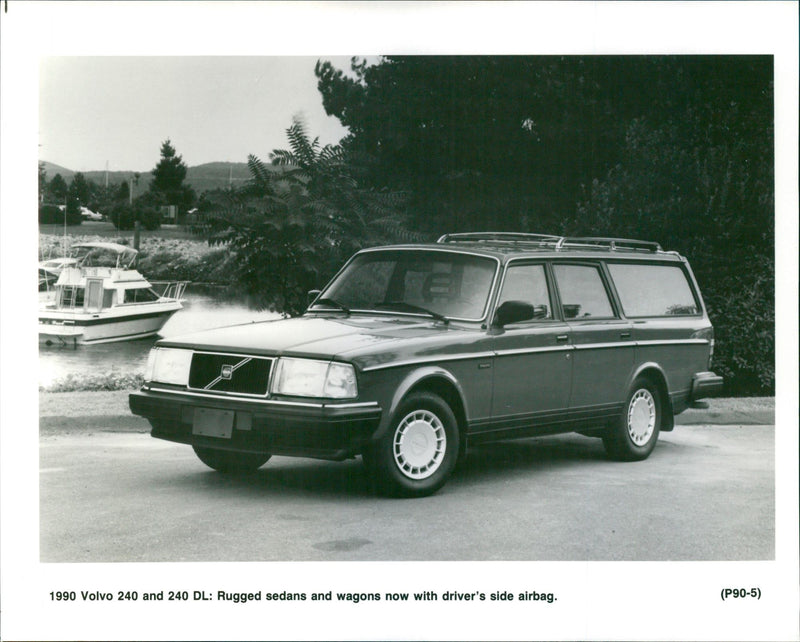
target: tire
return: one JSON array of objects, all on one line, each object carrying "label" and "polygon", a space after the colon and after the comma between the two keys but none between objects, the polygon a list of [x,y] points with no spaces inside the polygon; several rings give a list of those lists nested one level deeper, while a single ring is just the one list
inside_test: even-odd
[{"label": "tire", "polygon": [[401,403],[391,419],[388,431],[383,438],[362,455],[367,472],[375,481],[379,491],[390,496],[403,497],[423,497],[434,493],[444,485],[454,468],[458,457],[460,437],[455,416],[450,406],[437,395],[427,392],[417,392],[411,394]]},{"label": "tire", "polygon": [[604,447],[611,458],[622,461],[637,461],[646,459],[652,452],[657,442],[663,418],[663,402],[659,388],[648,378],[640,377],[633,382],[619,419],[603,438]]},{"label": "tire", "polygon": [[270,454],[236,452],[204,447],[193,446],[194,451],[198,458],[205,464],[213,469],[223,473],[243,473],[254,472],[271,458]]}]

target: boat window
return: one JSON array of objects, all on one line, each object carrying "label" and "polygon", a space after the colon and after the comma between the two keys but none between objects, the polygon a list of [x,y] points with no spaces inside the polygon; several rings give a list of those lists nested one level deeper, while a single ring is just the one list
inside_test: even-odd
[{"label": "boat window", "polygon": [[129,289],[125,290],[124,299],[124,303],[140,303],[155,302],[161,297],[150,288],[138,288],[136,289]]}]

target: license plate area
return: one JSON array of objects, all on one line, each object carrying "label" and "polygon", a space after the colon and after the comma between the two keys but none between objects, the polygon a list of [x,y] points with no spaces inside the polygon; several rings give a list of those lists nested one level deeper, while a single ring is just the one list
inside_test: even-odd
[{"label": "license plate area", "polygon": [[203,408],[195,408],[193,420],[193,434],[200,436],[230,439],[232,435],[234,420],[234,411],[226,410]]}]

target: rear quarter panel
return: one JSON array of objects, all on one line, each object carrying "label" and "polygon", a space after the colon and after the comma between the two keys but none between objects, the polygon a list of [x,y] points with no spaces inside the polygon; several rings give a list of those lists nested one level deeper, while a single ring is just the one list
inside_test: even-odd
[{"label": "rear quarter panel", "polygon": [[633,321],[633,338],[636,344],[636,364],[651,362],[658,364],[664,372],[670,396],[687,396],[691,388],[692,377],[696,373],[707,370],[710,347],[708,340],[693,338],[694,334],[699,330],[710,327],[708,320],[702,317],[667,317],[663,318],[639,319]]}]

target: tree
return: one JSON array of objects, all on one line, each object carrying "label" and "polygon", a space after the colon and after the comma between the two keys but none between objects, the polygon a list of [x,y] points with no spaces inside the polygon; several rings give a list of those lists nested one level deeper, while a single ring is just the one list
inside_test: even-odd
[{"label": "tree", "polygon": [[150,185],[150,191],[159,195],[167,204],[178,205],[184,210],[192,205],[195,199],[194,191],[188,186],[182,185],[187,173],[187,166],[178,154],[168,138],[161,146],[161,158],[152,172],[154,178]]},{"label": "tree", "polygon": [[[602,179],[595,180],[574,216],[565,221],[563,231],[585,235],[615,235],[658,239],[663,245],[690,257],[716,331],[715,369],[725,377],[728,394],[774,394],[774,194],[772,104],[772,85],[767,81],[755,94],[742,98],[726,89],[734,80],[719,74],[701,79],[704,101],[675,106],[671,114],[659,121],[635,118],[628,126],[621,162]],[[754,78],[746,67],[740,70],[736,83]]]},{"label": "tree", "polygon": [[38,162],[38,184],[39,202],[40,204],[44,202],[47,185],[47,174],[45,168],[44,162]]},{"label": "tree", "polygon": [[162,143],[161,150],[161,157],[157,165],[152,171],[154,178],[152,185],[152,190],[168,193],[180,189],[187,172],[187,167],[183,161],[181,156],[177,154],[169,139]]},{"label": "tree", "polygon": [[67,183],[59,173],[57,173],[50,182],[48,186],[49,199],[59,203],[63,203],[67,193],[68,189]]},{"label": "tree", "polygon": [[437,234],[448,230],[495,229],[550,232],[575,211],[582,189],[617,165],[625,152],[625,136],[633,119],[644,119],[655,125],[688,108],[701,109],[708,99],[721,106],[723,99],[747,106],[772,78],[768,57],[593,56],[589,57],[525,56],[387,56],[371,67],[354,58],[349,76],[326,62],[318,62],[315,71],[326,112],[338,118],[351,132],[342,145],[351,153],[368,160],[365,184],[408,190],[418,226]]},{"label": "tree", "polygon": [[408,190],[415,228],[436,232],[488,229],[648,238],[690,256],[717,331],[716,360],[735,394],[770,393],[774,388],[774,278],[773,269],[774,224],[772,59],[768,56],[596,56],[588,57],[468,56],[446,57],[386,57],[372,67],[354,59],[349,76],[325,62],[317,63],[316,74],[325,109],[351,131],[342,146],[353,157],[366,159],[362,183],[373,187]]},{"label": "tree", "polygon": [[403,225],[401,194],[379,191],[360,187],[353,174],[345,154],[339,146],[320,146],[318,139],[311,140],[301,122],[295,120],[287,130],[291,150],[276,150],[271,154],[272,168],[251,154],[247,162],[251,177],[248,185],[240,190],[219,191],[205,196],[211,204],[209,218],[212,242],[227,242],[236,253],[239,282],[264,306],[291,314],[298,313],[306,307],[306,291],[324,284],[346,257],[364,244],[393,239],[400,235],[410,236]]},{"label": "tree", "polygon": [[607,111],[598,107],[604,95],[582,59],[510,56],[387,57],[372,67],[354,60],[352,77],[323,62],[316,64],[318,84],[327,113],[335,116],[352,132],[343,144],[349,151],[372,161],[367,179],[373,185],[410,190],[418,224],[435,232],[476,229],[519,229],[517,222],[525,216],[536,229],[548,229],[574,204],[579,182],[605,170],[615,158],[619,124]]},{"label": "tree", "polygon": [[94,186],[93,182],[86,179],[84,175],[80,172],[77,172],[74,176],[69,188],[69,195],[77,200],[80,205],[84,205],[88,203],[91,198]]},{"label": "tree", "polygon": [[122,181],[118,186],[114,194],[113,200],[120,202],[129,202],[130,198],[130,189],[127,181]]}]

